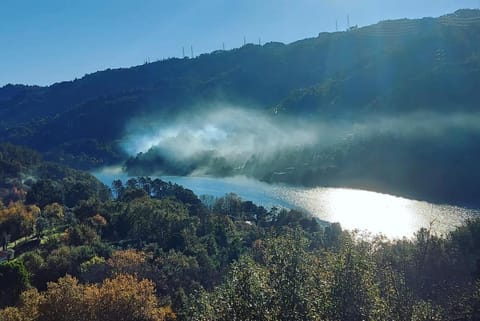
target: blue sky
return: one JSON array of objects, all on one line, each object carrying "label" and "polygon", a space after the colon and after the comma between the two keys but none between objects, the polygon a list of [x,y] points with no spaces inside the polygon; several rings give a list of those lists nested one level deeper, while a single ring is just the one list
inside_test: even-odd
[{"label": "blue sky", "polygon": [[59,81],[78,78],[88,73],[108,68],[125,67],[141,64],[148,58],[153,60],[182,55],[182,45],[189,54],[193,45],[195,55],[221,48],[224,41],[226,49],[242,46],[244,35],[248,42],[282,41],[287,43],[303,38],[316,36],[320,31],[334,31],[336,18],[341,29],[346,26],[346,16],[350,15],[351,24],[366,25],[385,19],[437,16],[463,8],[480,8],[480,0],[196,0],[127,0],[0,0],[0,86],[9,83],[16,83],[46,85]]}]

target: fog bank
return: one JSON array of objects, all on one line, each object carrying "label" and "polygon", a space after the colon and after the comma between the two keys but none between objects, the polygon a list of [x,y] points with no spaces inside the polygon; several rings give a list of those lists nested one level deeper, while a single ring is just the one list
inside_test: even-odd
[{"label": "fog bank", "polygon": [[[175,116],[164,116],[134,119],[128,125],[122,147],[132,157],[126,164],[127,170],[136,175],[212,175],[217,176],[248,175],[260,179],[288,168],[303,166],[315,167],[317,172],[321,170],[323,175],[327,173],[326,167],[340,168],[337,159],[343,159],[343,163],[355,161],[348,159],[348,153],[354,150],[357,160],[369,158],[371,152],[397,155],[410,163],[416,162],[416,156],[411,152],[421,150],[417,145],[426,144],[429,148],[442,145],[447,147],[437,153],[448,153],[449,146],[454,147],[456,152],[462,151],[462,146],[470,148],[480,132],[480,113],[454,113],[450,114],[424,113],[413,113],[400,115],[396,117],[382,117],[376,116],[353,119],[325,119],[321,117],[309,118],[278,116],[266,112],[224,104],[217,104],[207,108],[192,108]],[[390,146],[385,147],[385,141],[378,141],[385,138],[393,141]],[[401,169],[408,165],[399,161],[397,168]],[[356,147],[357,146],[364,146],[364,151]],[[301,178],[294,181],[303,183]]]}]

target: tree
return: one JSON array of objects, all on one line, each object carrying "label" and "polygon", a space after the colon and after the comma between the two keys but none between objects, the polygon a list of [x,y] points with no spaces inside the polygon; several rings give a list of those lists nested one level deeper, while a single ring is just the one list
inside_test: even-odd
[{"label": "tree", "polygon": [[0,243],[3,251],[6,251],[11,238],[11,234],[8,233],[5,229],[1,231],[0,239]]},{"label": "tree", "polygon": [[15,261],[10,261],[0,264],[0,307],[8,305],[13,305],[18,299],[22,291],[26,290],[29,285],[29,274],[22,261],[14,260]]},{"label": "tree", "polygon": [[105,280],[100,287],[97,288],[99,292],[91,291],[86,292],[88,302],[93,302],[92,306],[93,314],[93,320],[104,321],[127,321],[131,320],[146,321],[156,321],[171,320],[175,319],[175,315],[169,307],[159,307],[157,299],[155,295],[155,287],[153,282],[149,280],[144,280],[138,281],[134,276],[128,275],[119,275],[114,278]]},{"label": "tree", "polygon": [[97,233],[97,234],[101,235],[102,233],[102,229],[107,225],[107,221],[103,216],[99,214],[96,214],[89,219],[90,223],[95,229]]},{"label": "tree", "polygon": [[92,227],[84,224],[80,224],[69,228],[67,230],[64,237],[67,244],[76,246],[81,245],[92,244],[100,240],[99,236]]},{"label": "tree", "polygon": [[38,320],[39,314],[38,307],[44,298],[36,289],[29,289],[21,294],[18,306],[16,307],[9,307],[3,310],[0,310],[0,320],[5,321],[34,321]]},{"label": "tree", "polygon": [[50,179],[42,179],[33,184],[30,190],[27,194],[26,201],[27,204],[35,204],[43,208],[47,205],[53,203],[63,203],[63,194],[59,184]]},{"label": "tree", "polygon": [[263,260],[269,268],[268,281],[269,287],[272,292],[269,301],[269,305],[275,320],[314,320],[321,319],[325,314],[325,307],[329,305],[326,299],[326,294],[327,288],[323,286],[324,282],[317,284],[314,281],[321,272],[314,268],[320,266],[319,264],[315,265],[312,254],[307,252],[308,244],[308,240],[304,238],[301,231],[297,230],[284,236],[268,239],[265,245],[264,256]]},{"label": "tree", "polygon": [[140,241],[146,241],[157,242],[160,247],[168,249],[173,248],[181,248],[184,246],[181,231],[185,228],[189,227],[194,220],[189,217],[187,210],[181,203],[167,199],[158,200],[147,197],[142,197],[132,201],[126,212],[130,226],[129,234],[133,238]]},{"label": "tree", "polygon": [[112,253],[112,255],[107,261],[107,265],[112,275],[125,274],[135,275],[140,278],[145,278],[147,274],[151,269],[148,264],[146,254],[143,252],[131,249],[116,251]]},{"label": "tree", "polygon": [[78,280],[68,275],[55,282],[49,283],[46,292],[40,293],[34,291],[27,291],[22,294],[21,302],[17,308],[11,308],[0,311],[1,320],[43,321],[160,321],[175,320],[176,316],[168,306],[160,307],[157,300],[153,283],[148,280],[138,280],[134,277],[129,275],[119,275],[112,279],[106,279],[99,285],[87,285],[79,284]]},{"label": "tree", "polygon": [[116,199],[119,200],[123,198],[123,194],[125,190],[125,188],[121,180],[114,180],[112,183],[112,191]]},{"label": "tree", "polygon": [[[34,232],[34,228],[36,219],[40,214],[40,210],[37,206],[33,205],[25,206],[19,202],[15,202],[17,203],[12,203],[7,207],[0,210],[0,231],[3,236],[9,235],[12,240],[16,240],[22,237],[30,235]],[[4,237],[4,246],[6,242]]]},{"label": "tree", "polygon": [[384,303],[380,295],[380,289],[375,277],[376,266],[367,252],[360,252],[353,244],[349,244],[344,247],[340,253],[331,253],[327,255],[328,265],[332,272],[332,277],[329,295],[333,303],[330,307],[328,313],[329,319],[341,321],[370,320],[376,320],[380,321],[385,320],[386,316]]},{"label": "tree", "polygon": [[43,257],[39,254],[39,251],[31,251],[22,255],[21,258],[22,261],[29,272],[31,277],[34,278],[37,273],[44,267],[45,261]]},{"label": "tree", "polygon": [[229,275],[226,282],[219,288],[215,304],[216,312],[222,315],[219,319],[226,320],[262,321],[271,320],[272,307],[269,306],[272,289],[267,287],[267,280],[268,272],[263,268],[258,265],[250,258],[245,257],[233,264]]},{"label": "tree", "polygon": [[46,205],[43,211],[44,214],[49,218],[57,220],[62,220],[64,217],[64,213],[62,205],[61,205],[58,203],[53,203]]}]

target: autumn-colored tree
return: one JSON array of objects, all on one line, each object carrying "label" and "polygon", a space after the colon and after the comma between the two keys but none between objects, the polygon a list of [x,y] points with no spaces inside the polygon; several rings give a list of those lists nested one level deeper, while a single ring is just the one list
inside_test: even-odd
[{"label": "autumn-colored tree", "polygon": [[40,304],[44,299],[43,295],[39,293],[36,289],[29,289],[21,294],[18,306],[16,307],[8,307],[0,311],[0,320],[5,321],[35,321],[39,318],[39,313],[38,308]]},{"label": "autumn-colored tree", "polygon": [[8,307],[0,311],[0,320],[5,321],[33,321],[33,319],[23,314],[19,308],[15,307]]},{"label": "autumn-colored tree", "polygon": [[132,249],[122,250],[113,252],[111,257],[107,261],[107,265],[113,275],[122,274],[129,274],[136,275],[140,277],[144,277],[147,270],[146,255],[144,252],[139,251]]},{"label": "autumn-colored tree", "polygon": [[16,240],[24,236],[27,236],[33,233],[34,229],[35,221],[40,213],[40,209],[34,205],[25,205],[19,202],[12,202],[6,207],[0,210],[0,232],[8,233],[11,237],[11,240]]},{"label": "autumn-colored tree", "polygon": [[138,281],[134,276],[128,275],[118,275],[114,278],[105,280],[100,287],[89,286],[85,292],[86,299],[93,313],[91,320],[106,321],[127,321],[131,320],[146,321],[152,321],[175,320],[175,315],[169,307],[158,307],[158,301],[155,295],[155,287],[153,282],[149,280],[144,280]]},{"label": "autumn-colored tree", "polygon": [[0,320],[17,321],[140,321],[168,321],[175,320],[176,316],[169,306],[160,307],[156,296],[153,282],[148,280],[138,280],[132,275],[118,275],[112,279],[106,279],[101,285],[84,285],[79,283],[77,279],[68,275],[55,282],[49,283],[46,292],[39,293],[34,290],[27,291],[22,294],[20,304],[15,308],[8,308],[0,311]]},{"label": "autumn-colored tree", "polygon": [[55,282],[48,283],[48,290],[43,294],[44,298],[38,307],[39,313],[38,321],[42,321],[91,320],[89,313],[84,297],[84,286],[78,283],[76,279],[68,275]]},{"label": "autumn-colored tree", "polygon": [[100,236],[102,233],[102,228],[106,226],[107,225],[107,221],[103,216],[99,214],[96,214],[90,218],[89,221],[90,223]]}]

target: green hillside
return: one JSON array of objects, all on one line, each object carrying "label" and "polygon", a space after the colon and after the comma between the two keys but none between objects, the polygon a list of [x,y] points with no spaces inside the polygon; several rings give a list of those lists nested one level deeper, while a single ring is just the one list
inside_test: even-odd
[{"label": "green hillside", "polygon": [[[290,149],[269,158],[277,161],[250,159],[250,167],[225,161],[214,154],[198,155],[183,166],[173,168],[158,150],[148,155],[128,155],[121,145],[132,119],[162,119],[165,123],[172,122],[181,115],[201,114],[213,104],[228,104],[242,109],[259,111],[274,121],[283,117],[323,122],[371,122],[380,117],[391,118],[408,117],[412,114],[423,114],[426,120],[459,115],[477,117],[480,94],[477,87],[480,82],[480,10],[460,10],[440,18],[407,19],[387,21],[345,32],[321,33],[317,37],[298,41],[290,44],[270,43],[261,46],[250,44],[228,51],[217,51],[191,59],[174,58],[133,67],[95,72],[82,78],[45,87],[8,85],[0,89],[0,140],[29,146],[38,150],[48,159],[84,169],[126,162],[129,172],[139,174],[188,174],[201,167],[200,161],[209,164],[209,174],[216,175],[245,174],[261,179],[306,185],[336,185],[365,188],[438,201],[472,204],[479,198],[476,165],[479,155],[473,139],[478,136],[477,128],[442,129],[440,134],[415,137],[404,134],[401,127],[393,133],[373,135],[371,139],[359,136],[326,150],[317,146],[299,146],[294,156]],[[448,185],[441,192],[432,181],[434,177]],[[276,174],[292,167],[296,168],[291,174],[280,177]],[[401,169],[393,174],[388,164]],[[450,195],[449,190],[460,190],[459,195]],[[377,157],[372,158],[369,150],[376,150]],[[462,164],[460,168],[451,169],[456,164]],[[235,170],[243,166],[243,171]]]}]

